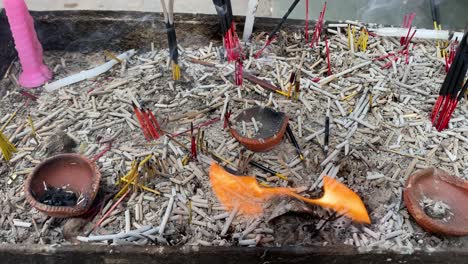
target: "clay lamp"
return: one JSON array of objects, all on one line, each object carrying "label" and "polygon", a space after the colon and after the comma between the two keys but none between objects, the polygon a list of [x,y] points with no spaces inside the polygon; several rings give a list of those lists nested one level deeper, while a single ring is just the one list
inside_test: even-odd
[{"label": "clay lamp", "polygon": [[[64,218],[82,215],[90,208],[96,196],[99,186],[101,175],[95,164],[86,158],[78,154],[62,154],[50,158],[40,163],[28,177],[24,186],[27,200],[31,206],[44,213],[52,217]],[[47,202],[44,200],[47,196]]]},{"label": "clay lamp", "polygon": [[404,192],[404,201],[409,212],[420,226],[429,232],[443,235],[460,236],[468,236],[468,182],[449,174],[442,170],[434,168],[430,168],[418,172],[412,175],[408,178]]},{"label": "clay lamp", "polygon": [[[267,107],[256,106],[256,107],[249,108],[244,110],[233,120],[233,124],[230,123],[230,131],[233,137],[237,139],[240,143],[248,149],[255,152],[264,152],[270,150],[280,143],[285,133],[289,119],[285,113],[276,111]],[[253,123],[253,117],[258,125],[258,131],[250,137],[247,135],[243,135],[243,127],[242,120],[246,123]]]}]

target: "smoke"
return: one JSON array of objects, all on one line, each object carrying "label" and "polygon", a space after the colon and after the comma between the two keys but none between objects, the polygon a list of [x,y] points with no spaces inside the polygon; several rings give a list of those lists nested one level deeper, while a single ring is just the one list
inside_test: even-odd
[{"label": "smoke", "polygon": [[[415,23],[419,24],[431,21],[430,16],[430,6],[429,1],[425,0],[368,0],[358,9],[357,16],[358,19],[365,22],[370,22],[386,24],[400,25],[405,14],[413,12],[417,13]],[[434,0],[440,2],[443,0]]]},{"label": "smoke", "polygon": [[385,12],[389,10],[394,10],[399,8],[401,4],[401,0],[370,0],[366,5],[360,8],[358,12],[359,16],[362,20],[367,21],[375,15],[376,13]]},{"label": "smoke", "polygon": [[[163,21],[162,15],[157,13],[117,12],[101,13],[93,11],[70,12],[73,18],[66,18],[67,12],[53,12],[47,16],[41,13],[32,12],[35,18],[36,30],[39,38],[46,50],[59,50],[65,52],[69,52],[78,51],[84,53],[105,49],[116,50],[127,50],[127,44],[130,43],[134,47],[140,33],[144,35],[151,35],[166,34],[167,30]],[[91,17],[92,22],[85,19]],[[47,22],[53,19],[54,23]],[[101,46],[105,43],[106,47]]]}]

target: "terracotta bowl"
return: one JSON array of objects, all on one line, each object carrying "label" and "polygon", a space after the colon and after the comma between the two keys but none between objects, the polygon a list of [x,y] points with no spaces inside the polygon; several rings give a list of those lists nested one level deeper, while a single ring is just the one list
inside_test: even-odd
[{"label": "terracotta bowl", "polygon": [[[46,214],[54,217],[63,218],[82,215],[90,208],[96,196],[99,186],[101,175],[95,164],[86,158],[78,154],[62,154],[50,158],[40,163],[28,177],[24,186],[26,197],[31,206]],[[45,191],[44,184],[57,188],[65,187],[78,195],[82,193],[84,201],[74,206],[52,206],[39,202],[38,198],[42,196]]]},{"label": "terracotta bowl", "polygon": [[[412,175],[408,178],[404,192],[404,200],[408,210],[419,225],[429,232],[439,234],[455,236],[468,236],[468,182],[449,174],[442,170],[433,168],[429,168],[418,172]],[[439,217],[430,216],[424,206],[423,201],[428,199],[441,202],[449,207],[447,213]]]},{"label": "terracotta bowl", "polygon": [[[283,137],[287,127],[289,119],[285,113],[279,112],[267,107],[256,106],[242,111],[234,120],[235,127],[231,126],[230,131],[233,136],[243,145],[248,149],[255,152],[264,152],[270,150],[280,143]],[[258,132],[255,137],[249,138],[242,135],[242,121],[251,122],[253,116],[256,121],[262,124]]]}]

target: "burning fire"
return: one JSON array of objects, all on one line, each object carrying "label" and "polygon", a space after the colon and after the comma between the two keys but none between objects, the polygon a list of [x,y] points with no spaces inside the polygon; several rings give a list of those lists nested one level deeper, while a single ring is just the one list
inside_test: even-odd
[{"label": "burning fire", "polygon": [[370,219],[366,209],[362,201],[358,195],[341,183],[327,176],[324,177],[324,195],[318,199],[309,199],[295,193],[294,189],[281,187],[275,188],[261,188],[253,176],[239,176],[233,175],[228,172],[222,167],[213,162],[210,169],[210,180],[213,190],[220,201],[228,210],[232,210],[237,206],[240,212],[246,215],[257,215],[262,214],[264,203],[275,196],[288,195],[308,203],[317,205],[334,210],[339,214],[345,215],[358,222],[370,224]]}]

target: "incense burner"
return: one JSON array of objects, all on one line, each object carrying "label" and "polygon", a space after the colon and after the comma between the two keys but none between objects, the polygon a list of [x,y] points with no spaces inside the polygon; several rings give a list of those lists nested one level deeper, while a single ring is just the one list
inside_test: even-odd
[{"label": "incense burner", "polygon": [[[78,154],[62,154],[50,158],[44,161],[37,166],[29,176],[24,184],[24,188],[27,200],[31,206],[44,213],[50,216],[62,218],[77,216],[84,214],[90,208],[99,188],[99,183],[101,178],[101,174],[94,163],[93,163],[86,158]],[[42,203],[38,200],[50,187],[57,188],[65,188],[78,196],[78,200],[75,206],[55,206]]]},{"label": "incense burner", "polygon": [[408,210],[418,223],[426,230],[431,233],[456,236],[468,236],[468,182],[449,174],[442,170],[434,168],[430,168],[418,172],[409,177],[407,181],[404,193],[404,200]]},{"label": "incense burner", "polygon": [[[234,120],[235,125],[230,127],[231,134],[243,145],[248,149],[255,152],[264,152],[270,150],[280,143],[285,133],[288,123],[289,118],[287,117],[285,113],[274,111],[272,108],[256,106],[242,111]],[[250,137],[242,133],[242,128],[239,130],[242,126],[242,122],[252,122],[252,120],[261,124],[258,128],[255,135]]]}]

